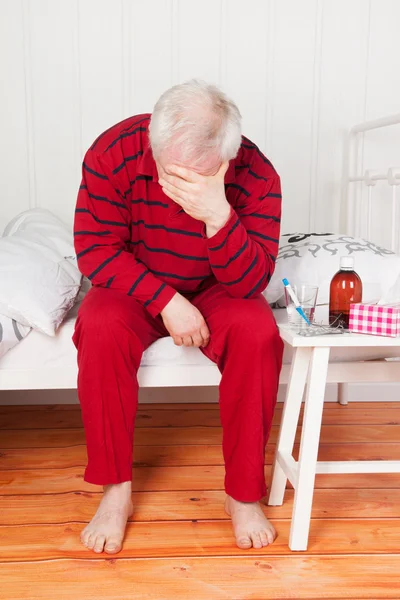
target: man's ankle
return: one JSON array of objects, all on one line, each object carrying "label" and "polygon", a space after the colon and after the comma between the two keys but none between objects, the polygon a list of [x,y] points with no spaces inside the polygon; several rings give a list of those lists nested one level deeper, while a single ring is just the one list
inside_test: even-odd
[{"label": "man's ankle", "polygon": [[125,481],[127,482],[123,482],[116,484],[111,484],[103,485],[103,491],[106,492],[113,490],[122,492],[126,491],[127,492],[131,492],[132,488],[132,482],[130,481]]}]

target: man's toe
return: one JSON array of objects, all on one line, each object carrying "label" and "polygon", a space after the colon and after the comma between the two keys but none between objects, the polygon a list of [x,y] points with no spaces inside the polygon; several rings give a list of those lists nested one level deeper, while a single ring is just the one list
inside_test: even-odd
[{"label": "man's toe", "polygon": [[236,538],[237,546],[242,549],[248,549],[252,547],[252,542],[249,536],[247,535],[241,535]]},{"label": "man's toe", "polygon": [[262,548],[262,543],[260,537],[260,533],[256,531],[251,534],[251,537],[253,545],[254,548],[258,549]]},{"label": "man's toe", "polygon": [[89,535],[90,537],[90,531],[89,533],[86,527],[81,533],[80,535],[80,539],[83,545],[84,544],[86,546],[88,541]]},{"label": "man's toe", "polygon": [[95,533],[91,533],[93,534],[90,534],[87,540],[86,546],[90,549],[93,549],[97,538],[97,534]]},{"label": "man's toe", "polygon": [[266,531],[262,531],[261,533],[260,531],[260,537],[263,547],[268,546],[269,544],[268,536]]},{"label": "man's toe", "polygon": [[98,535],[98,536],[93,547],[94,552],[99,553],[103,552],[104,546],[106,539],[107,538],[103,535]]},{"label": "man's toe", "polygon": [[104,548],[107,553],[112,554],[118,553],[121,549],[121,540],[120,540],[116,538],[109,538],[106,543],[105,548]]},{"label": "man's toe", "polygon": [[266,530],[266,534],[268,539],[269,544],[272,544],[274,541],[276,537],[276,533],[275,529],[271,528],[269,528]]}]

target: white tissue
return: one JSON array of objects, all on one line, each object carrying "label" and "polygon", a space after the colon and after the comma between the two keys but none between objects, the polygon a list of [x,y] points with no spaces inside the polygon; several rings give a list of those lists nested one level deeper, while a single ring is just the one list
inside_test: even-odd
[{"label": "white tissue", "polygon": [[382,297],[378,302],[378,305],[385,305],[389,304],[392,305],[400,303],[400,273],[398,277],[394,284]]}]

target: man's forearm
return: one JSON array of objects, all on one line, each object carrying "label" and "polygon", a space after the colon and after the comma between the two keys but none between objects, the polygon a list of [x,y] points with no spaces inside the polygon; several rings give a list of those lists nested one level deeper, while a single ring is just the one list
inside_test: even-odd
[{"label": "man's forearm", "polygon": [[[233,297],[250,298],[264,290],[274,269],[273,257],[268,253],[267,249],[252,239],[238,217],[237,213],[232,209],[230,217],[223,227],[212,237],[207,240],[210,264],[215,277],[222,285],[226,286],[227,290]],[[273,239],[262,234],[262,238]],[[277,245],[277,240],[273,240],[273,244]]]},{"label": "man's forearm", "polygon": [[214,216],[213,219],[205,223],[206,227],[206,234],[207,238],[211,238],[223,228],[229,219],[231,215],[231,206],[227,203],[225,210],[221,210],[220,213]]}]

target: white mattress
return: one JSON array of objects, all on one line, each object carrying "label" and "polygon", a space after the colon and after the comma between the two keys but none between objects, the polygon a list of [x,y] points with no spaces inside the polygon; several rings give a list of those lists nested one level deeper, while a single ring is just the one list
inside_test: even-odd
[{"label": "white mattress", "polygon": [[[78,309],[78,305],[76,305],[54,338],[50,337],[36,331],[32,332],[19,344],[0,360],[0,370],[17,369],[38,369],[67,368],[76,366],[76,351],[71,339]],[[175,346],[171,338],[163,338],[154,343],[143,355],[142,366],[195,365],[210,365],[210,361],[197,348],[188,348]],[[396,356],[396,349],[369,348],[358,349],[354,348],[332,349],[331,361],[344,361],[369,360]],[[282,309],[274,310],[275,317],[278,323],[284,322],[286,317],[286,311]],[[284,363],[291,363],[292,349],[285,346]],[[323,318],[321,314],[316,318]]]}]

